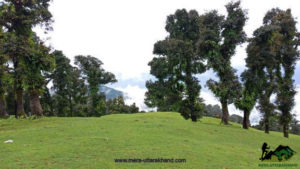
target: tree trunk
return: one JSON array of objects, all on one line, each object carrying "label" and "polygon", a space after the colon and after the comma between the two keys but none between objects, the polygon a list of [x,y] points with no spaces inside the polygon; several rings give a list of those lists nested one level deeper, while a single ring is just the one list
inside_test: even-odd
[{"label": "tree trunk", "polygon": [[69,102],[70,115],[69,113],[68,116],[73,117],[73,107],[72,100],[72,96],[70,95],[68,100]]},{"label": "tree trunk", "polygon": [[265,133],[269,134],[269,120],[267,120],[269,119],[265,120]]},{"label": "tree trunk", "polygon": [[4,118],[7,116],[6,107],[5,95],[4,86],[2,80],[4,72],[3,74],[3,68],[1,65],[0,70],[0,119],[1,117]]},{"label": "tree trunk", "polygon": [[19,71],[21,70],[18,70],[19,66],[19,62],[17,58],[16,57],[13,59],[14,67],[14,85],[15,109],[15,114],[16,118],[25,118],[26,116],[24,108],[24,106],[23,99],[24,101],[23,94],[23,89],[22,85],[21,74],[24,73]]},{"label": "tree trunk", "polygon": [[221,101],[222,107],[222,121],[221,121],[223,124],[228,125],[229,124],[228,121],[229,117],[228,106],[226,101],[222,102]]},{"label": "tree trunk", "polygon": [[41,116],[43,115],[43,110],[41,104],[40,105],[39,91],[35,89],[31,90],[30,89],[29,95],[30,93],[30,107],[31,113],[32,115]]},{"label": "tree trunk", "polygon": [[244,110],[243,126],[244,129],[248,129],[250,126],[250,122],[249,118],[250,114],[248,110]]},{"label": "tree trunk", "polygon": [[2,92],[0,95],[0,117],[5,118],[6,118],[8,114],[7,115],[6,108],[5,96]]},{"label": "tree trunk", "polygon": [[26,117],[25,111],[24,110],[23,95],[23,90],[22,88],[18,88],[16,92],[16,103],[17,107],[16,108],[17,110],[16,111],[17,117],[21,118]]},{"label": "tree trunk", "polygon": [[16,85],[17,87],[16,83],[17,85],[16,80],[14,80],[13,89],[14,103],[14,112],[15,118],[18,118],[17,109],[17,96],[16,92],[17,88]]},{"label": "tree trunk", "polygon": [[192,114],[191,116],[192,122],[197,122],[197,118],[196,115]]},{"label": "tree trunk", "polygon": [[289,132],[288,134],[289,129],[288,124],[284,124],[283,127],[283,131],[284,137],[288,138],[289,136]]}]

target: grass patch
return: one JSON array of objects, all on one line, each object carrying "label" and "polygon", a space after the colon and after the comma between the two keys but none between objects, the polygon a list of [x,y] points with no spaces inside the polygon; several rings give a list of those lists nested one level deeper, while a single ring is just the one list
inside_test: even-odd
[{"label": "grass patch", "polygon": [[[57,118],[23,119],[18,120],[14,119],[0,120],[0,169],[27,168],[103,168],[107,169],[114,168],[154,168],[186,168],[197,169],[195,168],[215,169],[219,168],[224,169],[263,168],[257,166],[262,163],[259,160],[261,153],[261,146],[263,142],[267,142],[273,151],[280,144],[289,146],[297,152],[300,152],[300,136],[293,135],[291,134],[289,139],[284,138],[282,133],[272,132],[268,135],[261,131],[254,129],[244,130],[241,125],[234,123],[228,126],[221,125],[219,119],[204,117],[199,122],[195,123],[185,120],[177,113],[160,113],[133,114],[129,115],[121,114],[104,116],[100,118]],[[115,158],[174,158],[187,159],[186,163],[114,163]],[[300,155],[296,154],[293,158],[286,162],[300,165]],[[7,144],[2,143],[9,139],[13,139],[15,143]]]}]

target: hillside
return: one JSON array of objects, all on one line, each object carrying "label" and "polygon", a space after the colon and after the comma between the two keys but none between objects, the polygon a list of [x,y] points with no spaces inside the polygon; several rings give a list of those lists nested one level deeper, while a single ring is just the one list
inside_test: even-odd
[{"label": "hillside", "polygon": [[[149,113],[145,114],[134,114],[128,115],[122,114],[105,116],[100,118],[45,118],[34,120],[25,119],[23,120],[10,119],[6,120],[0,120],[0,169],[27,168],[103,168],[107,169],[114,168],[189,168],[194,169],[198,168],[215,169],[238,169],[247,168],[251,169],[267,167],[258,167],[262,143],[266,142],[271,146],[271,150],[275,149],[279,144],[288,145],[297,152],[300,152],[300,136],[290,135],[289,139],[284,138],[281,133],[271,132],[268,136],[261,131],[253,129],[247,130],[242,129],[240,124],[233,124],[229,126],[220,125],[219,119],[205,117],[196,123],[185,120],[177,113]],[[171,158],[186,159],[186,163],[114,163],[115,158]],[[298,153],[286,163],[298,164],[299,168],[300,154]],[[3,142],[10,139],[15,141],[9,144],[4,144]]]}]

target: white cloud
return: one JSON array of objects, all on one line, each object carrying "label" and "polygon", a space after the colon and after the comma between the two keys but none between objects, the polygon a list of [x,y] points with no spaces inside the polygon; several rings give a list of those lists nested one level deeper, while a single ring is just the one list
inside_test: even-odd
[{"label": "white cloud", "polygon": [[200,97],[204,99],[204,103],[206,104],[210,104],[214,105],[219,104],[217,105],[221,106],[220,103],[216,97],[214,97],[213,93],[211,91],[205,90],[201,90]]},{"label": "white cloud", "polygon": [[238,46],[236,49],[236,53],[238,53],[231,58],[231,63],[232,63],[231,65],[236,68],[243,67],[245,67],[246,63],[245,60],[247,56],[246,49],[247,44],[243,44],[242,46]]},{"label": "white cloud", "polygon": [[144,103],[144,101],[146,89],[142,88],[138,87],[140,86],[135,86],[129,85],[127,87],[123,88],[117,88],[117,90],[119,90],[125,93],[126,96],[125,103],[128,104],[132,105],[130,104],[136,103],[136,107],[137,105],[141,110],[145,110],[147,111],[151,110],[151,109],[147,107]]},{"label": "white cloud", "polygon": [[[154,43],[166,37],[165,25],[166,17],[175,12],[176,9],[186,8],[187,10],[196,9],[200,14],[213,9],[217,9],[222,14],[227,14],[224,5],[231,1],[209,0],[211,1],[201,0],[154,0],[150,1],[130,0],[125,1],[119,0],[102,1],[96,0],[71,0],[73,1],[54,0],[50,8],[55,20],[53,25],[54,31],[46,36],[51,38],[48,42],[56,49],[63,50],[66,55],[71,58],[80,54],[87,55],[89,54],[99,58],[104,62],[104,68],[116,74],[122,74],[121,78],[130,78],[137,77],[141,74],[150,72],[147,64],[153,57],[152,52]],[[274,7],[279,7],[284,9],[291,8],[294,16],[300,18],[299,0],[291,0],[287,1],[281,0],[266,0],[257,2],[253,0],[249,1],[244,0],[242,3],[243,8],[248,9],[248,13],[249,19],[245,27],[246,32],[250,38],[254,30],[262,24],[262,19],[265,13],[270,9]],[[244,49],[246,45],[237,48],[237,53],[232,59],[233,66],[241,66],[245,65],[244,59],[246,54]],[[46,37],[40,33],[43,31],[38,31],[41,36]]]}]

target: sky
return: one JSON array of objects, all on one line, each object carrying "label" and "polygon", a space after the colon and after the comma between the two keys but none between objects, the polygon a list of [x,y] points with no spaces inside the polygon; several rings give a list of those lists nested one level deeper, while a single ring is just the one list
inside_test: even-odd
[{"label": "sky", "polygon": [[[56,50],[62,50],[66,56],[72,60],[77,55],[91,55],[98,58],[104,63],[103,67],[116,75],[118,82],[110,86],[127,93],[129,99],[125,102],[130,103],[136,102],[140,108],[145,110],[149,109],[144,104],[145,82],[151,78],[149,73],[150,68],[147,64],[156,56],[152,54],[154,42],[165,38],[168,35],[164,28],[167,16],[174,13],[178,9],[186,8],[187,10],[196,9],[200,15],[214,9],[218,10],[220,14],[226,15],[226,10],[224,6],[231,1],[225,0],[149,0],[147,1],[134,0],[53,0],[50,7],[54,19],[53,30],[47,34],[43,34],[40,28],[35,29],[43,39]],[[266,12],[272,8],[277,7],[284,9],[291,8],[293,16],[300,19],[300,0],[242,0],[242,7],[248,10],[248,20],[244,29],[250,38],[254,30],[262,25],[262,20]],[[247,44],[237,47],[236,53],[232,60],[232,65],[240,74],[245,68],[245,61],[246,55],[245,48]],[[298,62],[294,79],[297,86],[296,105],[292,113],[298,113],[298,119],[300,119],[300,64]],[[207,88],[202,88],[201,95],[206,104],[219,104],[219,102]],[[206,80],[216,77],[212,71],[209,71],[199,76],[202,86],[205,85]],[[259,118],[258,110],[254,110],[250,117],[252,123],[257,123]],[[236,114],[243,115],[240,111],[236,110],[232,104],[229,107],[230,114]],[[299,23],[297,24],[298,31],[300,29]]]}]

